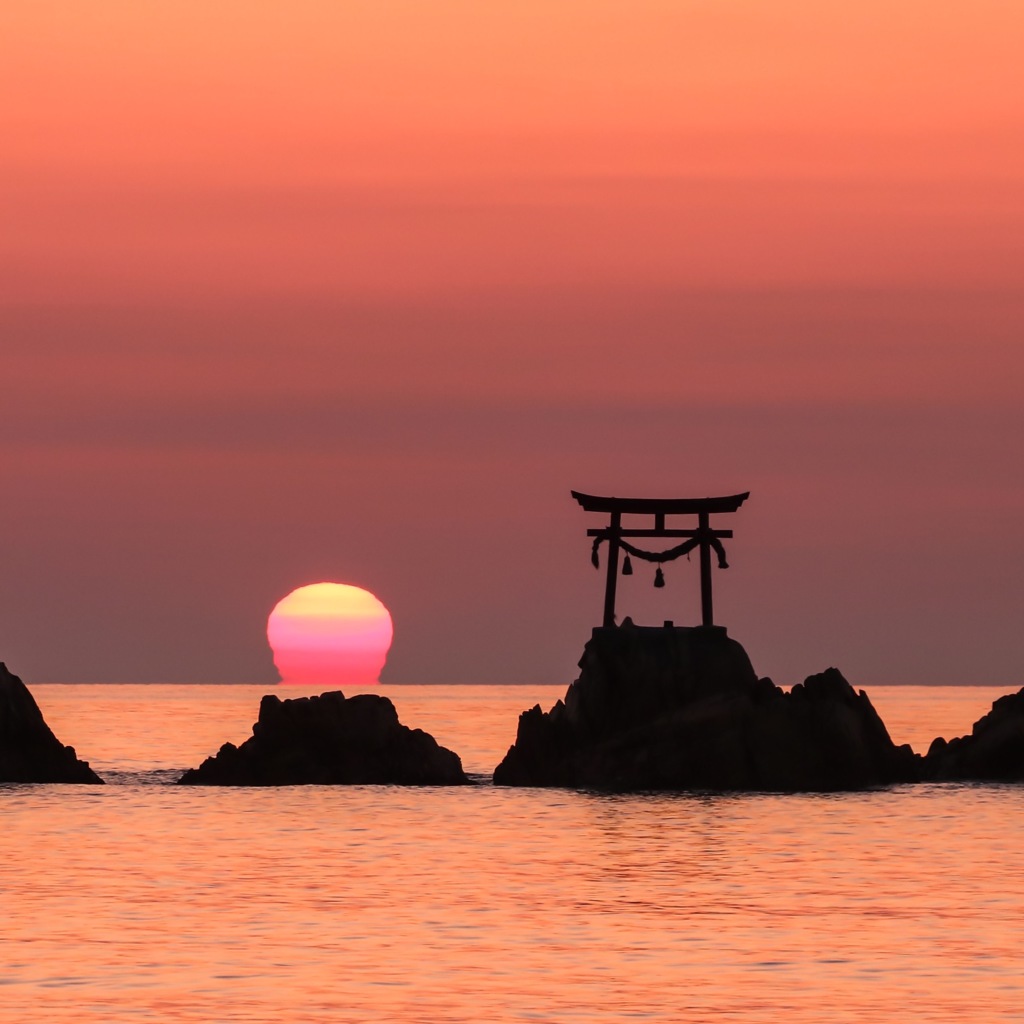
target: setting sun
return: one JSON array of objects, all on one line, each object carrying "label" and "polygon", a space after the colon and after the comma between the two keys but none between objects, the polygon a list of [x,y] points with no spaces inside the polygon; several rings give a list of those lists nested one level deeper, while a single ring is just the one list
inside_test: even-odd
[{"label": "setting sun", "polygon": [[352,585],[324,582],[300,587],[278,602],[268,618],[267,634],[277,669],[284,683],[313,684],[371,684],[377,682],[391,644],[393,633],[392,620],[387,608],[371,592]]}]

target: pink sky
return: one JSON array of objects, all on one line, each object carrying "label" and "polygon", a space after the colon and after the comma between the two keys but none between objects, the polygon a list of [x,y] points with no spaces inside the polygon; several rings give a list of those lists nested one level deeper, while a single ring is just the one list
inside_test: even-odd
[{"label": "pink sky", "polygon": [[[568,490],[679,495],[752,490],[736,520],[730,570],[716,577],[718,614],[765,672],[785,684],[834,662],[856,683],[1022,682],[1024,459],[1024,102],[1018,56],[1024,13],[995,0],[952,6],[873,0],[849,9],[805,2],[439,3],[42,3],[14,0],[0,10],[0,366],[3,372],[0,658],[30,680],[272,680],[263,627],[273,604],[297,585],[327,578],[371,588],[393,612],[396,634],[384,681],[570,681],[602,595],[588,558],[585,521]],[[697,619],[695,567],[681,564],[658,593],[638,573],[621,607],[651,621]]]}]

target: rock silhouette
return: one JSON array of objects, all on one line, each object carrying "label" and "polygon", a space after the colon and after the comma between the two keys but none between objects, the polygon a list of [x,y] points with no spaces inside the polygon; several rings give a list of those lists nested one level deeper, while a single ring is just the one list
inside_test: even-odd
[{"label": "rock silhouette", "polygon": [[758,679],[744,649],[720,627],[637,627],[627,618],[620,627],[596,628],[580,662],[581,675],[548,713],[538,706],[521,714],[515,743],[493,774],[497,785],[581,787],[610,790],[679,789],[773,791],[821,791],[850,790],[918,780],[922,761],[908,746],[896,747],[865,693],[857,691],[832,667],[785,692],[768,679]]},{"label": "rock silhouette", "polygon": [[428,733],[403,726],[391,701],[380,695],[362,694],[347,698],[339,690],[316,696],[281,700],[275,695],[263,696],[252,736],[238,747],[228,743],[199,766],[186,772],[178,782],[187,785],[239,785],[248,786],[330,784],[459,785],[469,783],[457,754],[440,746]]},{"label": "rock silhouette", "polygon": [[993,781],[1024,782],[1024,687],[1016,693],[1002,696],[994,702],[990,711],[973,725],[971,734],[948,741],[940,737],[932,742],[925,760],[925,777],[935,781]]},{"label": "rock silhouette", "polygon": [[0,783],[68,783],[103,784],[103,780],[92,770],[87,762],[78,759],[74,748],[61,744],[46,723],[32,695],[20,678],[10,673],[5,664],[0,663]]}]

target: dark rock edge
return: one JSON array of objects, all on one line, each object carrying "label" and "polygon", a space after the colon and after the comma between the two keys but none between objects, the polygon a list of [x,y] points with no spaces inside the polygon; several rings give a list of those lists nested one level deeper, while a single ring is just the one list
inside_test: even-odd
[{"label": "dark rock edge", "polygon": [[61,744],[47,724],[29,689],[18,676],[14,675],[0,662],[0,783],[104,784],[104,780],[95,773],[87,762],[79,759],[73,747]]}]

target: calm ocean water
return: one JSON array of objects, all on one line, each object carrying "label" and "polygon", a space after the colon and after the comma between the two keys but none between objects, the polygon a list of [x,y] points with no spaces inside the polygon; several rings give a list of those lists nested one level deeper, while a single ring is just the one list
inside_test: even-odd
[{"label": "calm ocean water", "polygon": [[[244,740],[255,717],[262,686],[33,686],[50,726],[112,783],[106,787],[0,786],[3,914],[0,932],[0,1020],[7,1022],[231,1022],[792,1021],[1024,1021],[1024,787],[937,785],[837,796],[604,796],[575,792],[474,788],[416,790],[384,787],[249,789],[178,788],[165,784],[228,740]],[[485,779],[514,737],[517,713],[537,701],[548,707],[565,687],[479,687],[388,688],[404,723],[426,729],[461,754],[468,771]],[[988,688],[888,688],[870,691],[895,740],[923,749],[932,736],[965,733],[999,693]]]}]

